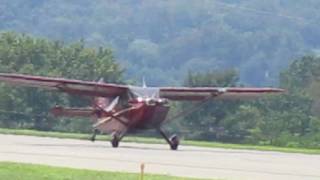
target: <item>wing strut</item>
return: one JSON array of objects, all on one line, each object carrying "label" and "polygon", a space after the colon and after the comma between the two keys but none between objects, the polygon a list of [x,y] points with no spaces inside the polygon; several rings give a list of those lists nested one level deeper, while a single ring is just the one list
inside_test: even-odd
[{"label": "wing strut", "polygon": [[[212,95],[207,97],[203,100],[200,102],[195,104],[191,107],[183,111],[182,111],[171,118],[166,120],[167,121],[176,119],[182,117],[184,117],[199,109],[211,100],[216,97],[224,93],[224,92],[220,91],[222,92],[216,93],[212,93]],[[177,150],[179,143],[179,139],[177,135],[173,135],[169,138],[165,133],[161,127],[158,127],[157,130],[170,146],[171,149],[173,150]]]},{"label": "wing strut", "polygon": [[198,103],[195,104],[189,108],[188,108],[185,110],[178,113],[169,119],[165,120],[168,121],[170,121],[181,117],[185,117],[194,112],[202,107],[210,101],[216,97],[219,96],[225,92],[220,91],[222,92],[217,93],[213,93],[212,95],[207,97],[203,100]]}]

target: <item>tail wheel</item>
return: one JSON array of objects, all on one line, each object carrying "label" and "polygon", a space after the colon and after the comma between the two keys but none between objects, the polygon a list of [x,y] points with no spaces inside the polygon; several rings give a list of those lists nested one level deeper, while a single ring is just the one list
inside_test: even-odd
[{"label": "tail wheel", "polygon": [[112,139],[111,140],[112,147],[117,148],[119,145],[120,137],[119,133],[115,132],[114,131],[111,135]]},{"label": "tail wheel", "polygon": [[170,137],[170,146],[172,150],[177,150],[179,145],[179,139],[177,135],[174,135]]}]

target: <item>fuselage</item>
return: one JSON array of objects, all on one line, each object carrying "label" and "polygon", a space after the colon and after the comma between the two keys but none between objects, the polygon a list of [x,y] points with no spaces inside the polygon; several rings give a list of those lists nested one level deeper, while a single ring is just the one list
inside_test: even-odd
[{"label": "fuselage", "polygon": [[134,107],[138,107],[134,110],[128,113],[126,118],[129,120],[131,128],[142,129],[150,129],[159,127],[166,119],[168,113],[170,108],[167,101],[163,99],[139,98],[132,100],[129,102],[130,106]]},{"label": "fuselage", "polygon": [[[167,99],[161,98],[159,96],[159,90],[156,88],[132,87],[129,92],[126,96],[119,97],[114,99],[109,99],[101,97],[97,98],[94,106],[97,110],[96,116],[98,121],[105,122],[98,126],[99,129],[104,132],[109,132],[118,131],[122,132],[127,131],[131,131],[146,129],[158,129],[165,120],[170,109],[169,104]],[[113,109],[110,111],[106,109]]]}]

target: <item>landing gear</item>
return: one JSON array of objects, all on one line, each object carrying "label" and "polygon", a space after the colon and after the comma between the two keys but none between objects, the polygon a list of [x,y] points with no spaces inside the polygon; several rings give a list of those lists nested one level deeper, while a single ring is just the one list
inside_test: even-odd
[{"label": "landing gear", "polygon": [[111,135],[112,139],[111,140],[112,147],[117,148],[119,145],[119,141],[120,143],[121,138],[118,132],[113,132]]},{"label": "landing gear", "polygon": [[173,150],[177,150],[179,145],[179,139],[177,135],[172,135],[170,138],[170,143],[171,141],[170,146],[170,148]]},{"label": "landing gear", "polygon": [[96,135],[100,132],[99,131],[98,129],[94,129],[93,132],[92,136],[91,137],[90,139],[93,143],[96,139]]},{"label": "landing gear", "polygon": [[172,135],[169,139],[168,137],[160,127],[158,130],[159,132],[167,142],[170,146],[171,150],[177,150],[179,145],[179,139],[177,135]]}]

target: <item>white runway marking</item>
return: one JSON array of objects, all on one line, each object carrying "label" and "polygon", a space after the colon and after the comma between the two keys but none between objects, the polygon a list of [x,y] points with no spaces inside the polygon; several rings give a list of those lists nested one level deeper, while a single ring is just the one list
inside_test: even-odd
[{"label": "white runway marking", "polygon": [[320,155],[309,155],[289,153],[269,152],[242,150],[230,150],[214,148],[204,148],[188,146],[181,146],[178,151],[170,151],[168,145],[142,144],[121,142],[120,147],[116,149],[111,147],[109,142],[97,142],[93,143],[89,141],[26,136],[4,135],[0,135],[0,161],[7,161],[31,163],[67,167],[101,170],[116,171],[139,172],[140,163],[144,162],[146,166],[145,172],[149,173],[164,174],[176,176],[207,178],[213,178],[245,180],[282,180],[286,179],[295,180],[320,180]]}]

